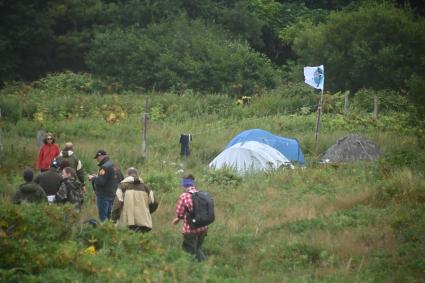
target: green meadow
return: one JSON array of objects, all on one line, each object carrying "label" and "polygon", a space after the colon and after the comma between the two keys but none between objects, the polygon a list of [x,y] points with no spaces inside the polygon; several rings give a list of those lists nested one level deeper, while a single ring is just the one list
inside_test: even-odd
[{"label": "green meadow", "polygon": [[[234,96],[201,94],[188,91],[181,93],[147,93],[127,92],[102,94],[59,86],[7,85],[0,96],[0,103],[3,116],[2,140],[4,149],[0,165],[0,251],[0,281],[9,282],[423,282],[425,278],[425,183],[424,179],[425,155],[420,130],[406,113],[409,103],[396,93],[378,92],[373,94],[382,97],[378,119],[373,119],[370,108],[373,102],[372,94],[351,96],[349,111],[343,114],[344,93],[327,93],[317,146],[315,140],[316,106],[320,96],[306,86],[291,85],[254,95],[248,105],[241,105]],[[96,173],[97,167],[93,155],[98,148],[105,149],[123,171],[131,165],[139,168],[143,179],[154,191],[161,204],[153,216],[153,231],[144,235],[117,229],[109,221],[95,228],[83,222],[97,216],[94,194],[89,184],[84,209],[79,215],[70,206],[50,205],[12,205],[9,200],[21,181],[21,173],[25,167],[34,165],[37,156],[36,131],[40,129],[53,132],[59,145],[72,141],[87,173]],[[208,164],[238,132],[252,128],[260,128],[282,136],[298,138],[306,158],[306,167],[240,176],[229,170],[209,170]],[[199,264],[181,250],[181,227],[172,225],[176,200],[181,192],[179,182],[183,173],[194,173],[198,188],[212,193],[216,206],[216,220],[210,227],[204,246],[208,261]],[[381,148],[382,156],[378,161],[325,166],[318,163],[325,150],[348,133],[359,133],[374,141]],[[148,99],[147,159],[140,159],[145,99]],[[179,140],[181,133],[193,133],[190,157],[181,157]],[[86,251],[91,245],[97,250],[93,253]]]}]

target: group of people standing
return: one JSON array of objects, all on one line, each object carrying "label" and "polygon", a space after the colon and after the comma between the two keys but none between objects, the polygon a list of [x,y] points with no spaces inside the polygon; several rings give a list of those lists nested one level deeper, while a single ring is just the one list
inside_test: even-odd
[{"label": "group of people standing", "polygon": [[56,143],[53,134],[47,133],[44,138],[42,147],[40,149],[36,163],[36,169],[40,170],[40,174],[34,178],[34,173],[31,168],[26,168],[23,173],[25,183],[19,186],[18,190],[12,198],[12,202],[18,204],[22,202],[47,202],[64,203],[68,202],[74,204],[77,209],[81,209],[84,199],[85,186],[84,183],[84,173],[81,162],[73,151],[73,144],[70,142],[66,142],[62,152]]},{"label": "group of people standing", "polygon": [[[132,167],[127,168],[125,178],[121,171],[111,160],[105,150],[99,149],[93,158],[97,160],[99,168],[97,174],[91,174],[87,176],[92,185],[96,195],[96,203],[100,222],[110,219],[119,227],[127,227],[133,231],[145,233],[152,229],[152,219],[151,215],[158,207],[158,203],[153,192],[144,182],[136,168]],[[81,209],[84,202],[84,196],[86,189],[84,178],[84,170],[81,162],[75,153],[71,142],[67,142],[61,152],[52,133],[47,133],[43,141],[44,143],[40,149],[36,164],[36,169],[40,170],[40,174],[34,178],[34,173],[30,168],[24,169],[23,176],[25,183],[19,186],[11,202],[18,204],[24,202],[38,202],[71,203],[75,204],[76,209]],[[208,227],[191,228],[188,222],[189,215],[193,210],[192,193],[197,192],[194,176],[189,174],[183,177],[181,185],[184,190],[181,194],[176,204],[176,217],[171,223],[176,224],[183,219],[182,231],[183,235],[183,249],[193,255],[199,262],[207,259],[202,250],[202,244],[207,233]]]}]

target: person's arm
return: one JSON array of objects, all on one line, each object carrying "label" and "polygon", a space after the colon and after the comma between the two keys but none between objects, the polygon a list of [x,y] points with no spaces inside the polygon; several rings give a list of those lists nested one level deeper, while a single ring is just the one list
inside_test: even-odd
[{"label": "person's arm", "polygon": [[121,183],[118,188],[116,192],[115,197],[113,204],[111,215],[111,219],[114,223],[120,218],[122,211],[124,202],[125,190],[126,190],[125,185],[124,185]]},{"label": "person's arm", "polygon": [[109,168],[101,167],[97,176],[93,176],[92,174],[92,181],[94,184],[96,188],[105,186],[106,185],[109,178],[110,174],[113,174],[113,172],[108,171],[113,169],[111,168]]},{"label": "person's arm", "polygon": [[81,167],[79,170],[78,168],[76,172],[77,176],[77,177],[80,182],[83,186],[85,186],[84,179],[84,169]]},{"label": "person's arm", "polygon": [[184,198],[184,194],[182,194],[179,198],[179,199],[176,204],[176,217],[172,222],[174,225],[181,221],[179,220],[184,218],[185,208]]},{"label": "person's arm", "polygon": [[56,151],[55,149],[55,155],[54,159],[55,159],[59,156],[60,152],[59,146],[56,144],[54,144],[55,146]]},{"label": "person's arm", "polygon": [[149,211],[151,214],[155,212],[157,209],[159,205],[154,195],[153,191],[149,190]]},{"label": "person's arm", "polygon": [[48,201],[47,196],[44,190],[40,185],[39,187],[39,195],[41,202],[46,202]]},{"label": "person's arm", "polygon": [[115,223],[120,217],[122,210],[123,206],[123,202],[119,200],[119,199],[116,195],[115,197],[111,213],[111,220]]},{"label": "person's arm", "polygon": [[67,197],[67,189],[65,184],[63,183],[62,182],[58,191],[55,196],[55,202],[62,202],[62,203],[66,201]]}]

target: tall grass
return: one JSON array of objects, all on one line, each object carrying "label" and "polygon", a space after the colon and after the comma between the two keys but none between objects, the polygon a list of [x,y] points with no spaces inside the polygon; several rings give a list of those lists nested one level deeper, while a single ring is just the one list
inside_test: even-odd
[{"label": "tall grass", "polygon": [[[315,118],[314,113],[301,113],[285,114],[285,98],[280,100],[279,93],[255,98],[249,106],[240,106],[227,96],[202,96],[189,93],[182,96],[164,94],[151,96],[147,143],[148,151],[147,160],[141,162],[140,151],[144,96],[126,95],[83,95],[61,110],[67,115],[48,114],[41,122],[21,111],[17,120],[6,120],[4,132],[6,154],[0,165],[1,201],[4,205],[20,182],[22,168],[34,165],[38,150],[34,137],[39,126],[56,134],[60,145],[71,140],[88,173],[96,172],[97,168],[93,155],[97,149],[104,148],[123,171],[130,166],[139,167],[144,180],[155,191],[161,206],[153,216],[154,228],[150,235],[139,235],[126,231],[118,231],[110,224],[103,225],[98,230],[85,228],[56,246],[54,256],[43,253],[50,261],[60,256],[71,257],[68,263],[61,262],[34,272],[31,268],[39,267],[38,263],[25,259],[14,264],[25,272],[10,271],[0,265],[1,277],[17,280],[88,281],[203,282],[357,282],[420,281],[424,242],[421,236],[425,224],[413,221],[423,210],[425,185],[419,163],[424,154],[407,127],[401,133],[390,128],[386,131],[374,124],[361,123],[333,114],[324,114],[317,147],[314,134]],[[250,128],[261,128],[280,135],[297,138],[300,142],[307,161],[306,168],[248,175],[242,178],[229,171],[210,171],[206,166],[225,146],[234,134]],[[174,217],[175,201],[180,193],[179,182],[182,172],[193,172],[200,188],[213,194],[216,204],[217,220],[210,228],[205,244],[209,260],[202,264],[194,263],[180,248],[181,240],[180,227],[169,224]],[[337,167],[323,167],[315,163],[323,152],[339,138],[351,132],[361,133],[374,140],[383,151],[383,159],[376,163],[343,164]],[[180,155],[179,137],[181,133],[192,133],[191,155],[183,159]],[[85,207],[78,220],[97,217],[93,192],[89,190]],[[104,247],[94,255],[83,254],[90,240],[102,242]],[[1,224],[1,235],[10,227],[13,209],[8,204],[9,219]],[[65,97],[52,97],[50,109],[55,109]],[[27,216],[28,225],[35,229],[46,229],[31,225],[31,217]],[[109,113],[114,113],[120,119],[108,120]],[[88,111],[82,116],[77,116],[75,111]],[[2,237],[2,245],[9,241],[14,239]],[[34,253],[41,248],[33,244]],[[30,235],[23,233],[20,240]],[[410,154],[403,159],[402,152]],[[73,229],[80,231],[77,223]]]}]

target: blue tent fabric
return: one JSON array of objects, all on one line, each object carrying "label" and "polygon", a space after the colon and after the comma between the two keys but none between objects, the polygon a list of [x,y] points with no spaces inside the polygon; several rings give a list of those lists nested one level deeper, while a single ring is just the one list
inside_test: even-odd
[{"label": "blue tent fabric", "polygon": [[266,144],[274,148],[283,154],[286,158],[292,162],[297,162],[301,165],[305,164],[304,156],[299,143],[296,139],[285,138],[280,136],[275,135],[267,131],[259,129],[252,129],[241,132],[237,135],[227,144],[226,149],[238,143],[248,141],[256,141],[261,143]]}]

